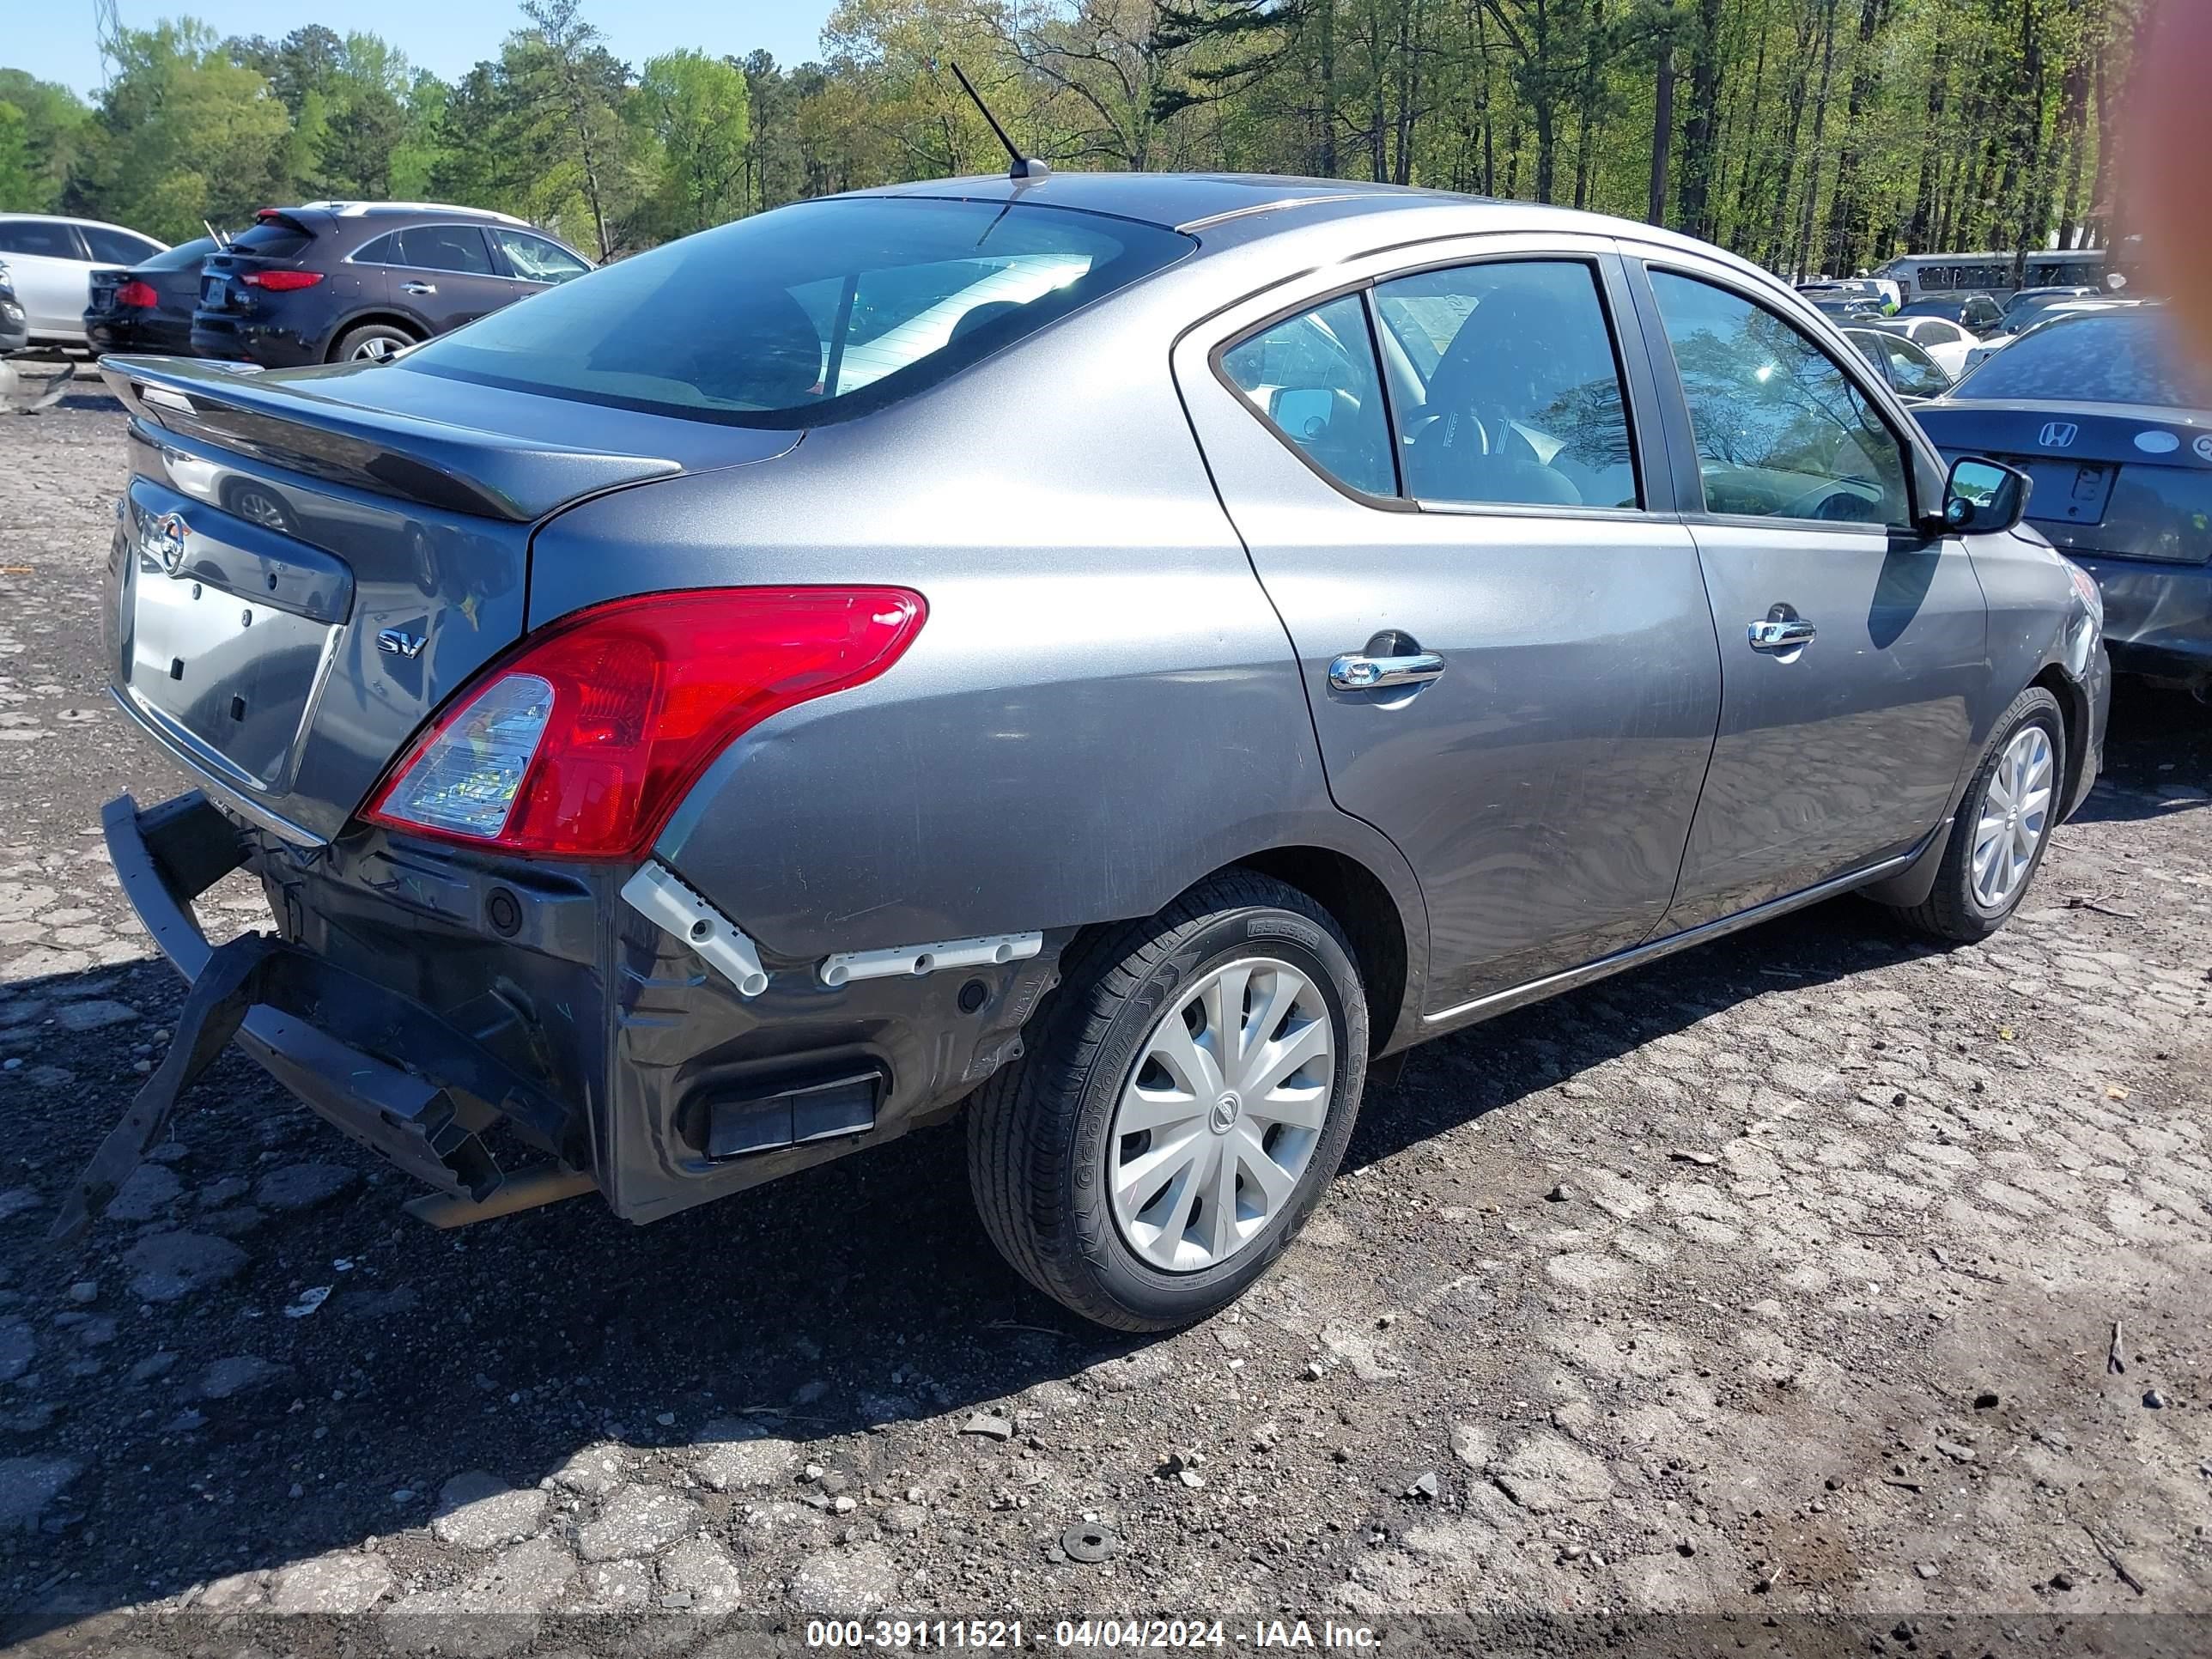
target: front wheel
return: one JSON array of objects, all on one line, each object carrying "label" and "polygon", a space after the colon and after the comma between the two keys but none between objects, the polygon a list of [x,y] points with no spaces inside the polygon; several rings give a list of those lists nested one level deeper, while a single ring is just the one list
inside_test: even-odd
[{"label": "front wheel", "polygon": [[970,1183],[985,1230],[1012,1265],[1038,1288],[1088,1319],[1119,1330],[1158,1330],[1188,1324],[1224,1307],[1255,1280],[1302,1227],[1340,1161],[1355,1120],[1367,1064],[1368,1014],[1363,987],[1340,928],[1310,896],[1273,879],[1240,871],[1205,882],[1152,919],[1093,938],[1071,959],[1030,1053],[988,1082],[968,1109]]},{"label": "front wheel", "polygon": [[2063,799],[2064,726],[2060,706],[2049,690],[2030,686],[2008,709],[1962,799],[1933,887],[1924,902],[1899,912],[1911,925],[1939,939],[1968,944],[1988,937],[2002,927],[2019,906],[2044,856]]}]

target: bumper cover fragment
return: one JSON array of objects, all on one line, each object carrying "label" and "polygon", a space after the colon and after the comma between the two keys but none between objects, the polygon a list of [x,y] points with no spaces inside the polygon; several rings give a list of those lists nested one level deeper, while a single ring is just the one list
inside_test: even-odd
[{"label": "bumper cover fragment", "polygon": [[191,986],[167,1057],[89,1163],[51,1236],[58,1242],[76,1237],[100,1214],[161,1130],[182,1092],[232,1038],[333,1126],[439,1190],[481,1203],[496,1192],[506,1177],[482,1137],[503,1119],[556,1138],[568,1117],[563,1107],[469,1036],[415,1002],[284,940],[252,933],[219,946],[210,944],[189,908],[191,900],[248,860],[247,834],[196,792],[142,813],[126,794],[102,811],[107,847],[124,892],[156,944]]}]

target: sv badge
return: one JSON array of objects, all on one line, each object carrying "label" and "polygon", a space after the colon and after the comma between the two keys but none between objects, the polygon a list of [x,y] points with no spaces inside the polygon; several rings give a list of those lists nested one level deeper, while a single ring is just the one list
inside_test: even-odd
[{"label": "sv badge", "polygon": [[411,660],[419,657],[427,642],[425,635],[410,634],[399,629],[386,629],[380,631],[376,637],[377,647],[380,653]]}]

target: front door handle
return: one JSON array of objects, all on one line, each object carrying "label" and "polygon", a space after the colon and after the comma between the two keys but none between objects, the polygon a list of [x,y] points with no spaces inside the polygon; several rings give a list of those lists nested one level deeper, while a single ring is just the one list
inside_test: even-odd
[{"label": "front door handle", "polygon": [[436,291],[434,284],[416,281],[410,281],[401,284],[401,291],[405,294],[418,295],[434,295]]},{"label": "front door handle", "polygon": [[1769,654],[1785,655],[1797,651],[1816,640],[1816,629],[1813,623],[1801,617],[1770,618],[1753,622],[1748,626],[1748,643],[1753,650]]},{"label": "front door handle", "polygon": [[1349,653],[1333,659],[1328,671],[1329,684],[1337,690],[1360,691],[1425,684],[1437,678],[1445,672],[1444,658],[1434,653],[1419,652],[1408,654],[1377,656]]}]

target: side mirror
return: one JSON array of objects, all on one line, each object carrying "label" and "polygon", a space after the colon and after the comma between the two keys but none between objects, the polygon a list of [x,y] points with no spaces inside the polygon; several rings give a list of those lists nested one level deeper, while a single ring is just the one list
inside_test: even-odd
[{"label": "side mirror", "polygon": [[1943,513],[1944,524],[1950,531],[1984,533],[2010,530],[2023,519],[2032,485],[2029,477],[2018,469],[1983,457],[1963,457],[1953,464],[1947,479]]},{"label": "side mirror", "polygon": [[1286,387],[1279,389],[1273,397],[1270,414],[1275,423],[1286,434],[1298,441],[1313,441],[1326,434],[1334,410],[1334,392],[1327,386],[1316,388]]}]

